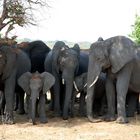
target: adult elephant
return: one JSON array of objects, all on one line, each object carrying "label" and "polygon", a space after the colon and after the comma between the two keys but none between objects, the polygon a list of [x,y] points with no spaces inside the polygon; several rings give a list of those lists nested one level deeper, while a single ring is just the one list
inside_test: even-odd
[{"label": "adult elephant", "polygon": [[31,65],[30,60],[26,53],[19,49],[13,47],[3,46],[1,47],[0,48],[0,73],[1,77],[0,78],[0,83],[4,85],[4,89],[1,89],[0,90],[4,90],[4,94],[6,102],[6,111],[4,121],[5,123],[12,124],[14,123],[13,114],[14,95],[15,91],[15,87],[17,82],[17,78],[24,73],[31,70]]},{"label": "adult elephant", "polygon": [[61,84],[64,84],[65,86],[65,94],[63,106],[63,111],[62,113],[63,119],[68,119],[68,112],[70,105],[73,88],[74,77],[79,75],[85,72],[87,72],[88,64],[88,55],[84,53],[80,52],[80,49],[78,44],[75,44],[73,48],[68,48],[68,47],[64,45],[66,47],[55,47],[52,52],[52,57],[54,56],[55,59],[53,59],[52,64],[52,72],[55,77],[56,80],[54,88],[54,93],[56,96],[54,99],[55,105],[57,108],[58,114],[60,111],[60,92]]},{"label": "adult elephant", "polygon": [[44,72],[44,63],[46,56],[50,51],[51,50],[44,42],[40,40],[35,40],[37,41],[27,42],[23,42],[17,45],[18,47],[27,53],[30,58],[31,62],[31,72],[35,72],[37,71],[41,73]]},{"label": "adult elephant", "polygon": [[[133,90],[140,93],[140,56],[138,51],[135,47],[135,43],[128,38],[123,36],[116,36],[111,38],[110,38],[103,41],[98,41],[92,44],[90,48],[89,60],[87,84],[87,114],[88,118],[92,123],[94,120],[92,116],[92,100],[94,93],[94,85],[97,81],[98,77],[102,70],[106,70],[107,74],[106,89],[108,105],[108,120],[114,120],[115,118],[115,89],[116,87],[117,97],[117,111],[118,115],[117,122],[120,123],[124,123],[128,122],[126,115],[125,107],[126,95],[129,87]],[[116,77],[116,82],[115,87],[113,83],[112,77]]]},{"label": "adult elephant", "polygon": [[62,91],[62,85],[61,83],[62,79],[59,73],[59,69],[55,66],[57,66],[59,54],[64,50],[70,48],[62,41],[57,41],[54,45],[52,50],[50,51],[46,57],[44,65],[45,69],[45,71],[46,71],[53,74],[55,78],[55,83],[53,87],[52,89],[51,87],[51,100],[50,107],[53,111],[54,110],[56,116],[60,115],[61,114],[60,107],[60,94]]},{"label": "adult elephant", "polygon": [[42,123],[46,123],[47,121],[45,107],[45,103],[46,93],[52,86],[55,82],[55,78],[50,73],[46,72],[40,73],[37,72],[33,73],[27,72],[20,76],[19,80],[18,78],[18,83],[23,89],[26,93],[27,97],[27,104],[29,119],[32,119],[32,123],[35,124],[35,117],[37,109],[37,99],[39,99],[39,112],[40,122]]}]

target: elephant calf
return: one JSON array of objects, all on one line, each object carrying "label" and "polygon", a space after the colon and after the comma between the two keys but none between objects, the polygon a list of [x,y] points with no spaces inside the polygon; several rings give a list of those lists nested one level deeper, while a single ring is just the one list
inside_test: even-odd
[{"label": "elephant calf", "polygon": [[[74,85],[74,89],[75,89],[73,93],[74,95],[72,97],[71,112],[73,116],[74,105],[74,101],[77,94],[78,93],[80,92],[80,100],[79,111],[81,116],[84,116],[85,114],[84,108],[85,106],[85,99],[87,87],[87,73],[85,73],[81,74],[82,75],[76,77],[75,80]],[[95,89],[95,98],[93,106],[94,113],[96,113],[102,115],[103,115],[103,114],[105,110],[104,110],[106,98],[105,91],[105,74],[102,73],[96,84]]]},{"label": "elephant calf", "polygon": [[23,89],[26,93],[27,97],[27,107],[29,118],[31,118],[33,124],[35,124],[35,118],[37,107],[37,99],[39,99],[39,113],[40,122],[42,123],[46,123],[47,121],[45,109],[45,100],[46,92],[53,86],[55,82],[55,78],[50,73],[46,72],[41,73],[41,74],[37,72],[34,73],[26,72],[18,79],[18,83]]}]

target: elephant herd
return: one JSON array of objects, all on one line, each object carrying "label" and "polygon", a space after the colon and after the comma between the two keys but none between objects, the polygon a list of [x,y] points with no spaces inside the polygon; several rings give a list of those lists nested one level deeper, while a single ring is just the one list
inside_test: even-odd
[{"label": "elephant herd", "polygon": [[[36,124],[36,118],[38,113],[40,123],[44,123],[48,122],[46,109],[46,105],[48,105],[50,110],[52,110],[55,116],[59,116],[66,120],[71,116],[73,118],[75,111],[75,103],[79,103],[79,114],[82,116],[87,116],[90,122],[95,122],[104,120],[109,121],[117,120],[118,123],[128,123],[127,116],[134,116],[136,112],[139,113],[139,103],[140,81],[140,52],[135,43],[128,38],[123,36],[117,36],[104,40],[100,37],[96,42],[91,45],[88,53],[81,50],[78,44],[76,44],[71,48],[62,41],[57,41],[51,50],[43,41],[23,42],[14,46],[0,46],[0,110],[2,117],[2,123],[13,124],[14,122],[14,118],[13,111],[15,110],[17,113],[22,114],[26,113],[29,120],[31,120],[33,124]],[[48,98],[46,94],[49,90],[51,95],[49,105],[47,103]],[[26,101],[26,112],[24,105]]]}]

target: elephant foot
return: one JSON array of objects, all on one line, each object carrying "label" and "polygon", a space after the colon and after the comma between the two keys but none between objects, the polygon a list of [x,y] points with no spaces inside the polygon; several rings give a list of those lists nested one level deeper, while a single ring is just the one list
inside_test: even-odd
[{"label": "elephant foot", "polygon": [[7,113],[3,116],[2,117],[2,123],[5,124],[10,124],[10,125],[14,124],[13,114],[6,112]]},{"label": "elephant foot", "polygon": [[63,116],[63,120],[68,120],[68,116]]},{"label": "elephant foot", "polygon": [[86,113],[84,112],[80,112],[80,117],[86,117]]},{"label": "elephant foot", "polygon": [[41,117],[40,119],[40,123],[48,123],[48,121],[46,117]]},{"label": "elephant foot", "polygon": [[32,123],[34,125],[38,124],[37,123],[31,119],[29,119],[29,123]]},{"label": "elephant foot", "polygon": [[127,117],[134,117],[135,113],[136,112],[126,112]]},{"label": "elephant foot", "polygon": [[100,118],[93,118],[92,116],[88,116],[88,120],[93,123],[96,123],[104,121]]},{"label": "elephant foot", "polygon": [[108,121],[115,121],[116,120],[115,116],[110,115],[106,115],[103,117],[104,121],[110,122]]},{"label": "elephant foot", "polygon": [[121,124],[128,123],[128,119],[125,117],[121,117],[123,116],[119,117],[118,117],[116,121],[116,122]]},{"label": "elephant foot", "polygon": [[25,114],[25,110],[23,109],[18,109],[16,112],[16,113],[21,115],[24,114]]}]

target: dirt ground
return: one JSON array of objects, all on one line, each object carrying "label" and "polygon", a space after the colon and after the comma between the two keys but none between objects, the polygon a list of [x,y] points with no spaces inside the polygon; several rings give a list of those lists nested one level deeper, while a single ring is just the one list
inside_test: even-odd
[{"label": "dirt ground", "polygon": [[131,123],[125,124],[118,124],[115,122],[107,122],[91,123],[86,119],[88,118],[81,118],[79,117],[71,118],[67,121],[62,120],[62,118],[57,118],[50,116],[48,116],[48,123],[46,124],[40,124],[37,120],[37,125],[32,126],[32,124],[28,122],[27,117],[26,115],[15,115],[16,124],[12,125],[0,125],[0,140],[140,140],[140,114],[138,117],[138,115],[133,118],[129,118],[130,122]]}]

